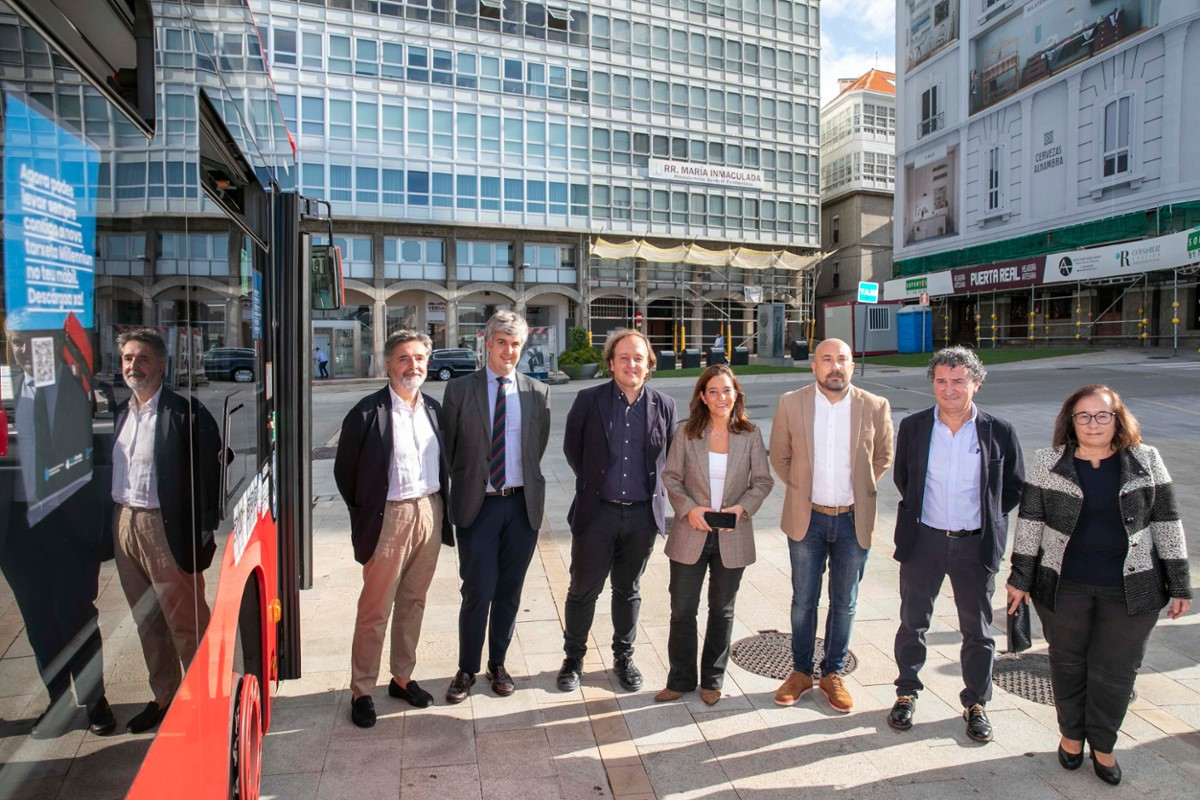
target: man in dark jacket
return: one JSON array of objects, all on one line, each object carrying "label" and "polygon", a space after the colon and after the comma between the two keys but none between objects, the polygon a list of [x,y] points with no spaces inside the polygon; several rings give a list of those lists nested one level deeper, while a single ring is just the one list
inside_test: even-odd
[{"label": "man in dark jacket", "polygon": [[598,597],[611,573],[613,636],[613,671],[623,689],[636,692],[644,681],[633,661],[633,646],[640,607],[639,581],[651,554],[657,533],[666,533],[662,473],[675,425],[674,399],[645,385],[656,360],[646,336],[637,330],[614,330],[605,345],[604,356],[613,380],[579,392],[567,418],[563,452],[576,476],[576,495],[567,516],[572,533],[571,579],[564,610],[564,661],[556,680],[559,690],[571,691],[579,687],[584,655]]},{"label": "man in dark jacket", "polygon": [[199,401],[182,397],[163,385],[168,352],[163,338],[151,328],[125,332],[118,337],[122,374],[133,395],[117,409],[112,460],[112,498],[115,505],[113,528],[117,571],[138,630],[155,699],[127,723],[126,730],[136,734],[157,727],[180,685],[183,671],[189,666],[210,618],[202,572],[211,564],[215,551],[214,531],[220,519],[220,431],[213,417]]},{"label": "man in dark jacket", "polygon": [[18,368],[14,372],[16,446],[0,469],[0,567],[24,620],[26,635],[51,702],[34,723],[33,738],[53,738],[67,732],[72,724],[76,700],[87,707],[89,731],[102,736],[115,730],[115,719],[104,694],[102,645],[96,605],[101,548],[91,483],[93,446],[91,404],[79,380],[60,360],[57,340],[43,354],[54,362],[46,365],[54,380],[41,386],[34,378],[33,345],[35,339],[56,340],[60,332],[46,331],[42,334],[14,329],[18,314],[7,318],[8,342]]},{"label": "man in dark jacket", "polygon": [[887,721],[894,730],[911,729],[917,695],[923,686],[918,676],[926,657],[925,636],[931,621],[934,603],[945,577],[951,578],[963,642],[960,658],[964,687],[960,694],[968,738],[983,743],[992,740],[992,727],[984,708],[990,699],[995,646],[990,631],[995,578],[1007,541],[1008,513],[1019,504],[1025,476],[1021,447],[1011,424],[978,408],[972,401],[987,373],[975,351],[951,346],[933,354],[928,370],[937,404],[904,419],[899,427],[893,479],[901,495],[895,528],[896,560],[900,562],[900,625],[894,647],[899,676],[895,682],[897,699]]},{"label": "man in dark jacket", "polygon": [[427,593],[437,565],[440,543],[453,544],[450,520],[445,512],[448,480],[439,404],[419,391],[426,375],[433,342],[423,333],[405,330],[390,335],[384,347],[389,386],[364,398],[348,413],[341,428],[334,469],[336,484],[350,512],[352,541],[356,560],[363,565],[363,588],[360,595],[352,647],[352,721],[361,727],[371,727],[377,719],[371,692],[376,686],[388,618],[392,617],[389,694],[421,709],[430,705],[434,698],[412,678]]}]

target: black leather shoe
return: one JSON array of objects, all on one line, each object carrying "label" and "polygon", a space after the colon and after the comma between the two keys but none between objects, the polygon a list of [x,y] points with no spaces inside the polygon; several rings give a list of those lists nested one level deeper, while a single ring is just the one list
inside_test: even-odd
[{"label": "black leather shoe", "polygon": [[407,687],[401,687],[394,679],[390,681],[388,690],[391,697],[404,700],[416,708],[426,708],[433,704],[434,700],[433,696],[418,685],[417,680],[409,680]]},{"label": "black leather shoe", "polygon": [[984,707],[980,704],[976,704],[967,709],[964,709],[963,716],[966,721],[966,732],[969,738],[976,742],[985,743],[992,741],[993,735],[992,728]]},{"label": "black leather shoe", "polygon": [[155,701],[150,701],[144,710],[128,721],[126,728],[127,733],[140,734],[151,730],[159,724],[165,715],[169,706],[160,708]]},{"label": "black leather shoe", "polygon": [[370,695],[365,695],[353,700],[352,699],[351,718],[354,724],[362,728],[370,728],[376,724],[377,715],[375,709],[373,699]]},{"label": "black leather shoe", "polygon": [[50,704],[37,718],[30,733],[31,738],[38,740],[46,740],[59,738],[70,730],[74,707],[73,704],[61,699]]},{"label": "black leather shoe", "polygon": [[95,704],[88,709],[88,727],[90,732],[98,736],[104,736],[112,733],[116,726],[116,721],[110,706],[105,697],[101,697]]},{"label": "black leather shoe", "polygon": [[613,671],[622,687],[627,691],[633,692],[640,690],[643,684],[643,677],[634,663],[631,655],[619,655],[614,657],[613,666]]},{"label": "black leather shoe", "polygon": [[899,731],[906,731],[912,727],[915,711],[916,697],[904,695],[897,698],[887,718],[887,722],[890,727]]},{"label": "black leather shoe", "polygon": [[[1095,750],[1090,753],[1095,773],[1100,779],[1109,784],[1114,786],[1119,785],[1122,779],[1122,771],[1118,763],[1114,762],[1114,764],[1110,767],[1102,765],[1095,757]],[[1080,757],[1082,760],[1082,752]]]},{"label": "black leather shoe", "polygon": [[1060,764],[1064,769],[1071,770],[1076,770],[1082,765],[1084,758],[1082,750],[1078,753],[1072,754],[1064,750],[1060,743],[1057,751],[1058,759]]},{"label": "black leather shoe", "polygon": [[560,691],[566,692],[570,692],[579,688],[583,670],[581,658],[567,657],[564,660],[561,668],[557,676],[557,686]]},{"label": "black leather shoe", "polygon": [[470,692],[470,687],[474,685],[476,679],[474,674],[459,670],[455,675],[447,690],[446,695],[447,702],[454,704],[460,703],[468,697]]},{"label": "black leather shoe", "polygon": [[503,665],[495,665],[489,664],[485,675],[491,683],[491,687],[496,696],[505,697],[512,695],[515,690],[515,685],[512,678]]}]

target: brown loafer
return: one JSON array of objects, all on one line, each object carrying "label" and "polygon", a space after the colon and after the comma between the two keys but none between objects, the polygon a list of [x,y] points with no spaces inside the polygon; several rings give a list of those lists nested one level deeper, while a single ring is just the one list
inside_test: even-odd
[{"label": "brown loafer", "polygon": [[468,697],[470,692],[470,687],[474,684],[476,679],[474,674],[459,670],[455,675],[446,692],[446,700],[452,704],[460,703]]},{"label": "brown loafer", "polygon": [[505,697],[512,695],[515,690],[515,684],[512,678],[503,665],[489,665],[488,671],[485,674],[490,681],[493,692],[498,696]]},{"label": "brown loafer", "polygon": [[681,692],[668,688],[664,688],[657,693],[654,697],[654,702],[669,702],[679,700],[682,696]]},{"label": "brown loafer", "polygon": [[716,704],[720,699],[722,695],[722,691],[718,689],[705,689],[703,688],[699,690],[699,695],[702,701],[707,705],[711,706]]}]

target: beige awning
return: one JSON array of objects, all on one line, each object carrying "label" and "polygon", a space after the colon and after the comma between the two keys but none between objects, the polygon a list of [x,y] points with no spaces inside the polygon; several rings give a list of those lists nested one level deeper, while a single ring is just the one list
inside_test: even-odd
[{"label": "beige awning", "polygon": [[819,262],[823,254],[819,253],[804,255],[784,250],[764,250],[741,246],[722,249],[709,249],[696,244],[679,244],[666,247],[654,244],[642,239],[632,239],[618,242],[597,237],[591,243],[591,254],[608,259],[637,258],[652,262],[667,263],[685,263],[712,266],[730,266],[748,269],[760,269],[777,268],[804,271],[811,269]]}]

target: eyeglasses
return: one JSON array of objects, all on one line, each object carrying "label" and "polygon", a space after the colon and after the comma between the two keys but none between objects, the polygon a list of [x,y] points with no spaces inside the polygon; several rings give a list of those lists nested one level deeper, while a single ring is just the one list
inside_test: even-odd
[{"label": "eyeglasses", "polygon": [[1107,411],[1103,411],[1093,414],[1086,412],[1077,412],[1071,415],[1075,423],[1082,426],[1086,425],[1093,421],[1101,425],[1106,425],[1111,423],[1115,417],[1114,413]]}]

